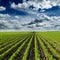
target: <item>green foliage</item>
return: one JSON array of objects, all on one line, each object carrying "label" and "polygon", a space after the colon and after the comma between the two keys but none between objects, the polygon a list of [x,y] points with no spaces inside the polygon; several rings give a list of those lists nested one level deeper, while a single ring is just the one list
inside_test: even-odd
[{"label": "green foliage", "polygon": [[35,60],[40,60],[40,56],[37,43],[36,36],[35,37]]},{"label": "green foliage", "polygon": [[[33,40],[33,36],[34,38],[34,44],[33,42],[34,46],[34,52],[35,56],[34,57],[35,60],[41,60],[41,56],[40,52],[39,47],[38,45],[40,44],[42,48],[44,54],[46,58],[46,60],[60,60],[60,32],[32,32],[34,33],[30,32],[0,32],[0,60],[4,60],[4,58],[6,58],[9,54],[10,53],[12,52],[13,53],[9,56],[8,60],[15,60],[15,56],[16,58],[21,51],[24,46],[25,46],[26,42],[28,42],[25,50],[24,51],[23,55],[22,56],[22,60],[28,60],[28,55],[29,57],[30,50],[29,50]],[[13,51],[15,48],[16,50],[14,52]],[[38,43],[39,41],[39,44]]]}]

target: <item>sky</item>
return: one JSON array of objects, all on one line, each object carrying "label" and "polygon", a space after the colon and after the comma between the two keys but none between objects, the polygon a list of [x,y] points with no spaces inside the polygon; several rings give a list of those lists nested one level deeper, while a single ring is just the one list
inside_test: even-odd
[{"label": "sky", "polygon": [[60,0],[0,0],[0,31],[60,31]]}]

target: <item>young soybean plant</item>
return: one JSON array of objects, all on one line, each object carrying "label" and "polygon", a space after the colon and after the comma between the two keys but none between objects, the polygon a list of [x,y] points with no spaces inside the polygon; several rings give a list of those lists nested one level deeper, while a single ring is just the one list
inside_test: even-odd
[{"label": "young soybean plant", "polygon": [[30,40],[26,49],[23,57],[22,60],[27,60],[28,54],[29,54],[29,50],[31,45],[33,36],[32,36]]},{"label": "young soybean plant", "polygon": [[36,36],[34,37],[35,39],[35,60],[40,60],[40,56],[39,52],[38,47]]}]

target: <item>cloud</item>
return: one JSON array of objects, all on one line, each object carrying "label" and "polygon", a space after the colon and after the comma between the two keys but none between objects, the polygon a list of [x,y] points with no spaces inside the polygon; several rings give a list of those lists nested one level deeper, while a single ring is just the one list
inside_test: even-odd
[{"label": "cloud", "polygon": [[[49,16],[48,16],[43,13],[39,13],[41,14],[37,14],[37,16],[34,20],[29,22],[28,25],[39,23],[42,23],[46,21],[50,21],[51,20]],[[27,25],[26,23],[25,25]]]},{"label": "cloud", "polygon": [[17,19],[21,18],[19,16],[15,16],[16,20]]},{"label": "cloud", "polygon": [[37,15],[40,17],[36,19],[33,19],[35,20],[28,22],[30,23],[26,22],[28,23],[21,25],[23,26],[28,28],[26,29],[30,28],[32,30],[60,30],[60,17],[55,17],[57,16],[51,17],[50,17],[42,13],[43,14]]},{"label": "cloud", "polygon": [[13,30],[18,29],[20,29],[22,27],[18,20],[10,20],[12,21],[4,20],[0,20],[0,29],[15,29]]},{"label": "cloud", "polygon": [[43,9],[48,9],[53,7],[54,6],[60,6],[60,1],[58,0],[57,1],[53,0],[54,1],[50,0],[44,0],[40,1],[36,0],[38,1],[29,1],[21,3],[16,4],[14,3],[15,2],[11,3],[11,8],[18,9],[16,10],[25,9],[29,9],[37,11],[40,9],[41,9],[41,13],[42,12],[46,11]]},{"label": "cloud", "polygon": [[[39,13],[41,14],[37,14],[36,18],[31,16],[21,16],[17,15],[13,16],[8,14],[0,14],[0,30],[3,30],[1,29],[5,30],[4,29],[7,30],[8,29],[9,30],[13,30],[11,29],[15,30],[26,31],[36,31],[49,30],[60,30],[60,15],[59,17],[53,16],[52,17],[48,16],[43,13]],[[23,17],[24,17],[24,18],[23,19]]]},{"label": "cloud", "polygon": [[42,23],[44,21],[42,20],[34,19],[36,20],[32,21],[29,23],[27,24],[29,25],[37,23]]},{"label": "cloud", "polygon": [[4,18],[9,17],[11,16],[8,14],[0,14],[0,18]]},{"label": "cloud", "polygon": [[18,10],[21,9],[25,9],[29,6],[28,5],[27,3],[18,3],[17,6],[14,2],[11,4],[11,8],[18,9]]},{"label": "cloud", "polygon": [[2,11],[6,10],[6,8],[2,6],[0,6],[0,11]]},{"label": "cloud", "polygon": [[[60,30],[60,15],[59,17],[57,16],[52,16],[52,17],[45,15],[47,14],[42,13],[38,13],[37,10],[40,9],[41,9],[41,12],[44,12],[46,8],[47,9],[52,8],[54,6],[60,6],[60,2],[59,4],[60,1],[58,0],[57,2],[54,0],[55,1],[51,0],[44,0],[40,2],[37,0],[36,1],[32,2],[34,1],[30,1],[16,4],[14,3],[15,2],[11,3],[11,8],[18,10],[22,10],[27,12],[28,13],[30,14],[26,16],[16,15],[12,16],[14,15],[4,14],[0,14],[0,29],[10,29],[8,30],[12,29],[16,30],[20,30],[24,31],[22,30],[26,31],[30,30],[28,31],[34,31],[34,30],[38,31],[42,30],[40,31],[45,30]],[[37,1],[39,2],[36,2]],[[1,11],[2,11],[2,10],[1,9]]]},{"label": "cloud", "polygon": [[[0,14],[0,29],[20,29],[22,27],[18,19],[18,16],[12,16],[8,14]],[[12,19],[12,17],[13,17],[13,18]],[[16,19],[16,20],[15,21],[15,19]]]}]

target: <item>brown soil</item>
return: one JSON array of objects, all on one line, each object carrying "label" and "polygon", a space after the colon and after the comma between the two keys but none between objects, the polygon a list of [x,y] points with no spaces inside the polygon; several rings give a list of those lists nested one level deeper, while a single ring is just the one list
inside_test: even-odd
[{"label": "brown soil", "polygon": [[35,56],[34,47],[34,35],[33,38],[30,48],[29,56],[28,56],[27,60],[35,60]]},{"label": "brown soil", "polygon": [[17,45],[18,46],[14,48],[5,56],[6,57],[2,59],[4,60],[8,60],[9,58],[20,46],[28,37],[26,37],[21,43]]},{"label": "brown soil", "polygon": [[40,43],[39,42],[37,36],[36,39],[37,37],[38,48],[41,60],[47,60],[47,58],[46,58],[42,48]]},{"label": "brown soil", "polygon": [[22,48],[18,55],[16,56],[14,60],[22,60],[23,56],[24,53],[29,42],[31,38],[31,36],[26,43]]},{"label": "brown soil", "polygon": [[44,41],[45,40],[41,39],[41,36],[40,38],[48,50],[49,54],[50,53],[54,59],[58,60],[60,59],[56,56],[55,55],[50,49]]}]

